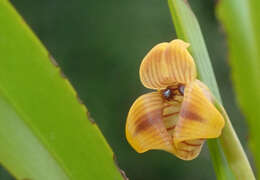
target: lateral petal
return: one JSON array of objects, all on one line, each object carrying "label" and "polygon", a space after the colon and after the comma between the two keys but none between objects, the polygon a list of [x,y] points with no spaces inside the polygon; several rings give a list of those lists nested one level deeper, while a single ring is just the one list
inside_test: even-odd
[{"label": "lateral petal", "polygon": [[173,153],[173,144],[172,137],[167,131],[163,122],[163,109],[164,105],[162,95],[158,92],[151,92],[153,93],[148,93],[141,96],[135,101],[130,110],[128,114],[126,125],[126,136],[129,143],[137,152],[142,153],[146,151],[154,149],[158,149]]},{"label": "lateral petal", "polygon": [[[224,119],[220,113],[211,102],[212,98],[210,93],[207,87],[203,83],[198,80],[195,80],[187,85],[184,92],[184,99],[181,108],[179,119],[175,129],[174,138],[173,136],[174,141],[174,145],[177,151],[181,149],[188,150],[186,154],[182,155],[184,159],[189,160],[195,158],[199,153],[204,139],[212,138],[216,138],[220,135],[225,123]],[[198,146],[189,146],[190,143],[194,145],[195,141]]]}]

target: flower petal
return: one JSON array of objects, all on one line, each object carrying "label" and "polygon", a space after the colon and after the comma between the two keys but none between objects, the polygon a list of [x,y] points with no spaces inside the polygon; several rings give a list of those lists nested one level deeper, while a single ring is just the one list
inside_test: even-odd
[{"label": "flower petal", "polygon": [[175,128],[179,118],[179,114],[180,112],[182,99],[183,98],[178,98],[177,100],[176,96],[174,99],[167,101],[169,100],[164,101],[162,116],[162,119],[165,127],[168,133],[169,133],[172,137],[175,131]]},{"label": "flower petal", "polygon": [[161,43],[157,45],[146,55],[141,64],[139,74],[140,72],[140,77],[141,81],[145,87],[152,89],[165,89],[166,87],[178,84],[186,84],[192,81],[196,78],[196,71],[195,64],[192,57],[187,50],[189,44],[177,39],[172,41],[169,43]]},{"label": "flower petal", "polygon": [[[181,107],[180,116],[177,124],[175,130],[173,140],[174,138],[174,144],[178,153],[180,149],[187,151],[187,154],[183,153],[181,158],[187,160],[195,158],[199,153],[204,139],[213,138],[219,137],[224,126],[225,122],[223,117],[211,102],[212,98],[208,89],[203,83],[198,80],[196,80],[187,85],[184,92],[184,99]],[[194,146],[194,143],[198,145]],[[193,145],[188,145],[192,143]]]},{"label": "flower petal", "polygon": [[182,141],[176,146],[175,147],[175,151],[176,151],[175,155],[181,159],[184,160],[192,160],[198,156],[205,141],[206,140],[200,139],[196,139],[194,140],[190,140]]},{"label": "flower petal", "polygon": [[187,49],[189,46],[189,44],[177,39],[170,42],[166,49],[164,54],[165,62],[168,68],[168,76],[175,79],[175,81],[181,84],[186,84],[192,81],[196,78],[197,74],[196,71],[196,67],[193,59]]},{"label": "flower petal", "polygon": [[166,79],[164,79],[164,73],[166,72],[167,68],[163,67],[165,66],[163,61],[164,51],[168,45],[170,43],[168,43],[164,42],[166,43],[161,43],[152,48],[147,54],[142,61],[139,72],[141,81],[144,86],[151,89],[160,89],[167,86],[171,81],[170,82],[166,82]]},{"label": "flower petal", "polygon": [[159,149],[164,150],[169,152],[173,152],[173,143],[172,138],[166,129],[162,119],[163,115],[163,110],[164,106],[163,99],[161,93],[157,92],[152,92],[154,93],[149,93],[141,96],[135,101],[130,110],[128,114],[126,125],[126,136],[128,141],[135,150],[140,153],[153,149]]}]

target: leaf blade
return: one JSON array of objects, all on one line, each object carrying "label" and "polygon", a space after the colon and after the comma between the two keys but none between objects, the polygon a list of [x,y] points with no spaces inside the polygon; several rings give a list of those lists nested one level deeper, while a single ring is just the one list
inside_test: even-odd
[{"label": "leaf blade", "polygon": [[[60,69],[52,64],[49,53],[16,12],[7,0],[0,0],[0,20],[3,28],[0,28],[0,95],[3,105],[7,104],[19,118],[15,121],[24,124],[17,129],[28,133],[31,132],[31,139],[36,138],[41,144],[35,143],[35,148],[42,148],[49,153],[56,166],[57,173],[50,174],[46,173],[49,166],[44,160],[45,155],[42,159],[42,169],[37,168],[39,171],[28,171],[29,168],[38,167],[36,161],[21,161],[24,159],[30,160],[30,154],[24,154],[24,151],[19,151],[22,145],[27,146],[31,143],[24,139],[24,143],[19,146],[14,144],[17,152],[12,156],[21,157],[15,159],[20,161],[12,164],[7,156],[8,152],[12,152],[9,146],[2,146],[0,153],[2,158],[0,160],[17,178],[44,179],[59,179],[59,174],[61,179],[122,179],[121,175],[115,165],[112,152],[98,128],[88,120],[87,109],[77,99],[77,95],[67,79],[63,77]],[[2,120],[2,129],[7,128],[8,124],[6,121]],[[15,141],[20,142],[18,135],[14,134]],[[3,133],[0,137],[6,143]],[[9,119],[6,115],[3,119]],[[37,173],[42,174],[40,178]],[[21,167],[26,167],[27,171]]]},{"label": "leaf blade", "polygon": [[[177,33],[178,36],[191,44],[190,52],[193,56],[196,63],[199,74],[199,78],[209,87],[218,102],[216,102],[216,107],[219,106],[218,108],[226,120],[226,124],[223,130],[222,134],[219,139],[208,140],[208,144],[215,170],[218,179],[234,179],[234,175],[238,179],[242,179],[247,178],[254,179],[254,175],[251,168],[246,156],[229,119],[226,113],[219,107],[223,107],[218,103],[222,101],[218,89],[211,63],[203,38],[200,28],[195,16],[189,6],[187,1],[179,0],[168,0],[168,1]],[[236,164],[241,164],[239,166]]]},{"label": "leaf blade", "polygon": [[258,154],[258,150],[260,149],[260,145],[259,141],[260,137],[259,130],[260,124],[258,120],[260,116],[260,112],[255,109],[260,106],[260,85],[257,83],[260,76],[260,62],[259,60],[260,56],[259,52],[260,46],[259,42],[260,38],[259,29],[260,24],[258,19],[259,17],[259,9],[260,5],[258,1],[240,1],[228,0],[226,1],[220,1],[217,6],[216,12],[219,19],[223,25],[227,35],[227,40],[229,51],[229,57],[231,68],[231,74],[234,86],[237,96],[239,104],[248,122],[250,131],[250,138],[251,148],[254,154],[256,165],[258,169],[260,166],[260,157]]}]

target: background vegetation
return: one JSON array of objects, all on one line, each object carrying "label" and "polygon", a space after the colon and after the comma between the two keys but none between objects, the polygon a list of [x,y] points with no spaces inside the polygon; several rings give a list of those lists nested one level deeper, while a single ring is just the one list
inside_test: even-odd
[{"label": "background vegetation", "polygon": [[[120,167],[126,171],[128,177],[135,180],[154,179],[191,179],[214,179],[215,177],[212,165],[205,146],[203,152],[196,160],[189,162],[184,162],[167,153],[154,151],[139,155],[127,144],[124,134],[125,119],[130,106],[137,97],[147,91],[139,81],[138,72],[141,59],[152,46],[162,41],[167,41],[176,38],[173,28],[167,2],[155,0],[148,1],[119,1],[115,0],[109,1],[102,0],[98,1],[91,0],[87,1],[80,0],[76,2],[56,0],[35,1],[31,0],[24,1],[12,0],[13,4],[55,58],[83,100],[117,156]],[[230,115],[233,124],[246,150],[247,150],[247,127],[235,103],[230,80],[227,58],[227,49],[224,34],[214,15],[214,2],[198,0],[190,2],[194,12],[199,20],[213,65],[226,109]],[[5,171],[1,169],[0,179],[12,179]]]}]

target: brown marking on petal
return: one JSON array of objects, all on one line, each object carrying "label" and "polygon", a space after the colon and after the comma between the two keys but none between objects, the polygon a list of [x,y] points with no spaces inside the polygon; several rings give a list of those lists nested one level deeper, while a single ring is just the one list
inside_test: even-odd
[{"label": "brown marking on petal", "polygon": [[166,105],[162,108],[163,110],[169,107],[176,106],[173,104],[168,104]]},{"label": "brown marking on petal", "polygon": [[167,128],[167,132],[168,131],[175,129],[176,125],[174,125],[172,126]]},{"label": "brown marking on petal", "polygon": [[172,116],[179,114],[179,112],[175,112],[171,113],[163,115],[163,119],[164,118]]},{"label": "brown marking on petal", "polygon": [[[182,61],[184,60],[180,61],[181,67],[181,69],[187,69],[186,64],[187,61]],[[184,52],[182,53],[180,58],[183,59],[187,58],[186,57],[186,53],[185,55],[186,48],[185,50],[181,50]],[[183,80],[188,79],[190,78],[186,76],[186,71],[182,74],[183,76]],[[191,74],[190,72],[189,74]]]},{"label": "brown marking on petal", "polygon": [[[130,112],[131,116],[135,117],[136,121],[135,119],[135,125],[136,125],[140,122],[141,122],[142,119],[139,118],[143,116],[147,113],[152,111],[156,111],[154,110],[156,109],[158,110],[162,108],[158,106],[158,101],[160,104],[160,101],[156,100],[152,100],[149,102],[149,106],[151,107],[144,106],[141,104],[142,105],[138,104],[140,105],[136,106],[134,110]],[[149,109],[154,106],[156,106],[156,108],[151,109],[153,110]],[[148,103],[147,104],[148,106]]]},{"label": "brown marking on petal", "polygon": [[181,101],[176,100],[178,99],[173,99],[173,101],[174,101],[181,104],[183,102]]},{"label": "brown marking on petal", "polygon": [[183,109],[185,108],[184,106],[180,113],[180,116],[183,118],[192,120],[197,121],[203,121],[203,120],[199,114],[198,116],[198,114],[191,111],[192,110]]},{"label": "brown marking on petal", "polygon": [[[155,87],[156,87],[160,86],[159,82],[157,80],[157,75],[155,71],[156,67],[154,67],[154,65],[153,61],[150,61],[149,64],[150,68],[149,66],[149,74],[147,74],[151,84]],[[153,59],[155,58],[153,54],[151,57]]]},{"label": "brown marking on petal", "polygon": [[124,170],[123,170],[119,167],[117,159],[114,153],[113,155],[113,159],[116,166],[124,180],[129,180],[128,176],[127,178],[125,171],[124,173]]},{"label": "brown marking on petal", "polygon": [[159,81],[159,84],[160,82],[162,86],[163,84],[163,76],[162,71],[159,70],[159,68],[161,64],[161,62],[159,61],[155,61],[156,66],[156,68],[157,66],[156,71]]},{"label": "brown marking on petal", "polygon": [[[153,89],[162,89],[172,85],[176,83],[181,83],[185,84],[189,82],[194,79],[195,79],[196,75],[196,70],[195,65],[191,56],[187,50],[186,50],[189,45],[181,40],[174,40],[169,43],[161,43],[153,47],[147,54],[143,59],[139,71],[140,77],[142,82],[144,86]],[[193,79],[189,79],[190,74],[192,74]]]},{"label": "brown marking on petal", "polygon": [[[155,62],[157,61],[151,61],[150,63],[151,67],[153,80],[157,87],[161,86],[160,85],[160,77],[159,76],[157,64]],[[158,59],[160,59],[160,55],[158,58],[158,54],[153,58]]]},{"label": "brown marking on petal", "polygon": [[[180,81],[182,82],[186,81],[184,80],[185,78],[185,71],[187,70],[183,69],[182,65],[183,55],[184,51],[182,50],[180,50],[180,53],[177,53],[176,51],[176,67],[179,67],[175,69],[178,71],[178,76]],[[177,77],[177,74],[176,75]]]},{"label": "brown marking on petal", "polygon": [[192,150],[180,149],[178,149],[178,151],[182,151],[188,153],[192,153],[194,151]]},{"label": "brown marking on petal", "polygon": [[135,134],[138,134],[139,132],[144,131],[155,124],[159,122],[157,121],[160,121],[162,116],[162,111],[160,109],[156,109],[156,110],[150,112],[146,114],[145,114],[142,116],[136,121],[135,122],[136,126],[134,135]]},{"label": "brown marking on petal", "polygon": [[197,144],[188,143],[187,141],[183,141],[180,143],[182,143],[189,146],[201,146],[201,143]]}]

